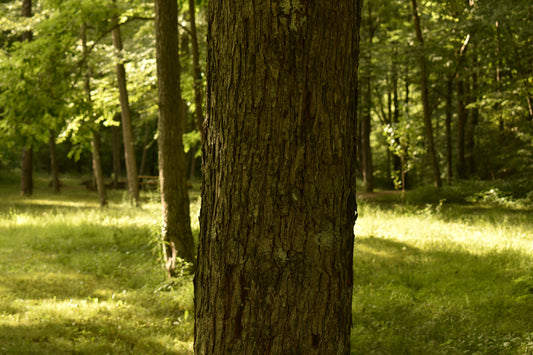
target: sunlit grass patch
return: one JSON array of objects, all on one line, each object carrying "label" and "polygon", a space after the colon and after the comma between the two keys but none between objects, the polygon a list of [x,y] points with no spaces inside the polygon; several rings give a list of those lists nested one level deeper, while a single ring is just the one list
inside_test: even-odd
[{"label": "sunlit grass patch", "polygon": [[528,353],[533,351],[532,335],[533,323],[533,231],[530,211],[513,211],[501,209],[476,209],[471,206],[453,205],[416,206],[410,205],[389,205],[384,207],[370,203],[362,203],[356,233],[353,317],[355,326],[352,332],[353,353],[410,353],[439,354],[462,353]]},{"label": "sunlit grass patch", "polygon": [[143,209],[132,208],[121,192],[110,193],[110,206],[104,209],[97,207],[95,194],[78,187],[70,186],[57,197],[38,188],[34,198],[22,198],[15,192],[0,201],[0,353],[62,354],[67,353],[104,354],[132,353],[147,354],[192,354],[193,307],[192,294],[192,279],[187,276],[174,282],[173,291],[167,291],[168,281],[159,258],[160,248],[158,242],[160,205],[153,193],[143,194]]}]

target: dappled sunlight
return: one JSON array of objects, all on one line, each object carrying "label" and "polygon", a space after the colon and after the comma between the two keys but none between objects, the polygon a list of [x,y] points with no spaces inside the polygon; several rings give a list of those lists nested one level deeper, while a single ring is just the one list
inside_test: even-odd
[{"label": "dappled sunlight", "polygon": [[55,207],[63,207],[86,208],[99,208],[99,203],[95,200],[94,202],[84,201],[63,200],[59,199],[38,199],[33,198],[29,199],[21,199],[15,203],[15,205],[24,206],[39,206],[52,208]]},{"label": "dappled sunlight", "polygon": [[502,215],[500,221],[488,220],[481,214],[475,218],[451,220],[444,219],[437,213],[420,210],[414,213],[407,211],[384,210],[369,208],[361,212],[355,230],[357,238],[372,235],[376,237],[401,241],[413,246],[428,250],[434,249],[467,250],[471,253],[482,254],[489,252],[511,250],[533,256],[533,231],[526,229],[527,225],[510,223],[507,216]]}]

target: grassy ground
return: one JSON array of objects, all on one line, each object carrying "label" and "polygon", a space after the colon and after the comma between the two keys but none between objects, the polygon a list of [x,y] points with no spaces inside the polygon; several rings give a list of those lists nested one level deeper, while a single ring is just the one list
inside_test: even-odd
[{"label": "grassy ground", "polygon": [[154,194],[144,193],[144,206],[142,210],[129,208],[124,191],[110,191],[110,206],[102,211],[98,206],[96,195],[79,186],[79,180],[65,179],[67,185],[58,196],[51,195],[46,187],[46,181],[37,181],[33,198],[19,198],[16,184],[0,189],[0,354],[123,354],[189,354],[192,350],[193,311],[192,282],[190,276],[169,284],[159,262],[160,250],[155,240],[158,229],[158,215],[160,208]]},{"label": "grassy ground", "polygon": [[355,267],[355,281],[353,308],[354,326],[352,333],[353,354],[533,354],[533,211],[527,208],[513,209],[496,204],[488,205],[479,201],[475,204],[462,205],[441,203],[420,205],[420,197],[413,193],[414,203],[406,196],[407,201],[402,205],[400,196],[385,196],[381,203],[361,201],[360,205],[361,215],[356,228]]},{"label": "grassy ground", "polygon": [[[356,233],[352,344],[354,354],[533,354],[533,213],[524,200],[510,198],[501,190],[475,193],[467,188],[463,191],[420,190],[407,195],[389,194],[359,200],[359,216]],[[110,191],[110,208],[98,209],[96,195],[79,185],[79,179],[64,179],[67,185],[59,196],[51,195],[44,179],[38,179],[33,198],[20,198],[16,181],[0,187],[0,354],[188,354],[192,352],[193,320],[192,278],[185,275],[169,284],[162,269],[157,241],[159,206],[155,193],[143,193],[143,210],[129,208],[124,191]],[[198,195],[196,190],[192,197],[192,216],[197,215],[199,206]],[[198,229],[197,220],[193,218],[194,228]]]}]

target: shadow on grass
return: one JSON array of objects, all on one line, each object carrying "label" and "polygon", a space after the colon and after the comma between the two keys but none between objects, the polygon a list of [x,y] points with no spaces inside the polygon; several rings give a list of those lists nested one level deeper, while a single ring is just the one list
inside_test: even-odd
[{"label": "shadow on grass", "polygon": [[182,351],[170,349],[162,344],[156,336],[144,335],[135,327],[124,328],[118,325],[94,319],[77,322],[70,319],[60,319],[54,322],[41,322],[37,325],[0,326],[0,353],[7,354],[186,354],[190,353],[184,348]]},{"label": "shadow on grass", "polygon": [[514,251],[476,255],[461,251],[424,251],[400,242],[372,237],[357,238],[355,253],[354,296],[352,341],[354,354],[449,354],[468,353],[491,354],[524,354],[533,352],[533,276],[531,270],[532,258]]}]

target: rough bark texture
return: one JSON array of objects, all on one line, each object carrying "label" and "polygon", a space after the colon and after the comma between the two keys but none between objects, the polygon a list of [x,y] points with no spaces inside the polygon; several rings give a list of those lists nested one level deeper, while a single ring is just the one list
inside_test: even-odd
[{"label": "rough bark texture", "polygon": [[230,1],[212,0],[209,4],[206,141],[203,146],[203,182],[199,255],[195,284],[195,354],[349,354],[353,272],[352,268],[354,227],[356,206],[355,195],[358,30],[360,21],[360,1],[348,0],[293,1],[243,0]]},{"label": "rough bark texture", "polygon": [[[136,160],[133,139],[133,132],[126,80],[126,74],[124,64],[120,58],[117,60],[116,69],[119,92],[121,111],[125,159],[129,194],[131,202],[136,206],[140,206],[139,186]],[[113,44],[116,50],[120,53],[123,49],[120,27],[116,26],[112,31]],[[112,21],[116,24],[119,22],[116,16]],[[116,4],[116,0],[112,1]]]},{"label": "rough bark texture", "polygon": [[162,235],[166,261],[166,266],[170,276],[176,274],[176,264],[178,257],[194,264],[195,260],[195,248],[190,223],[189,201],[187,185],[187,162],[183,147],[182,136],[184,132],[186,118],[181,96],[180,81],[179,47],[177,27],[177,2],[172,0],[155,0],[156,15],[155,30],[156,34],[157,68],[159,91],[159,108],[160,112],[158,132],[159,158],[159,169],[163,220]]},{"label": "rough bark texture", "polygon": [[416,0],[411,0],[411,4],[413,15],[416,36],[420,46],[420,54],[419,54],[421,82],[421,95],[423,107],[423,113],[427,150],[431,162],[434,185],[437,187],[441,187],[442,183],[440,175],[440,170],[436,153],[434,140],[430,105],[429,102],[428,71],[427,66],[427,60],[424,51],[424,43]]},{"label": "rough bark texture", "polygon": [[56,135],[54,130],[49,130],[49,144],[51,179],[51,186],[54,193],[58,194],[60,191],[59,172],[57,156],[56,141]]}]

